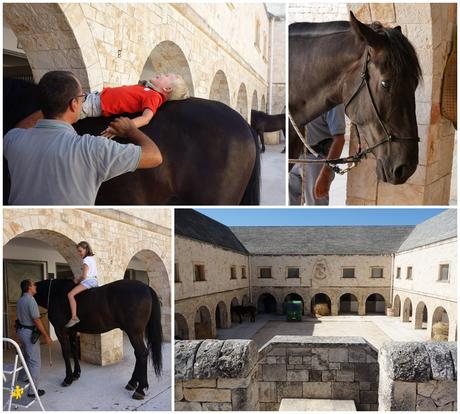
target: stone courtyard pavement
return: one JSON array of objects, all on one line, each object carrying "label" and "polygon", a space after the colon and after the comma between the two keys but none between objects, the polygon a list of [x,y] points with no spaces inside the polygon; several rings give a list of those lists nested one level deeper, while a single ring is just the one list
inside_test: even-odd
[{"label": "stone courtyard pavement", "polygon": [[277,335],[322,336],[359,336],[363,337],[378,350],[386,341],[419,341],[428,339],[427,329],[414,330],[409,323],[403,323],[396,317],[389,317],[381,315],[357,316],[353,315],[331,316],[317,319],[304,317],[303,322],[285,322],[285,315],[263,314],[257,316],[255,324],[246,321],[242,324],[233,324],[232,328],[218,330],[218,339],[253,339],[260,349],[268,340]]},{"label": "stone courtyard pavement", "polygon": [[284,144],[278,144],[276,145],[266,145],[266,149],[265,153],[261,154],[261,205],[285,205],[286,154],[280,152],[284,149]]},{"label": "stone courtyard pavement", "polygon": [[[81,362],[81,378],[70,386],[65,388],[60,385],[65,375],[64,363],[61,354],[59,343],[55,341],[52,347],[52,367],[50,367],[47,347],[42,345],[42,369],[39,387],[47,392],[42,398],[42,402],[46,411],[88,411],[92,410],[111,411],[171,411],[171,343],[165,343],[163,347],[163,375],[158,380],[155,375],[149,359],[148,374],[149,388],[146,392],[146,399],[138,401],[131,398],[132,392],[123,389],[130,378],[135,364],[134,352],[126,335],[124,335],[124,360],[119,363],[102,367]],[[4,352],[4,361],[12,361],[12,355],[8,352]],[[28,410],[35,411],[40,410],[38,403],[34,403]],[[3,391],[3,405],[7,399],[7,392]]]}]

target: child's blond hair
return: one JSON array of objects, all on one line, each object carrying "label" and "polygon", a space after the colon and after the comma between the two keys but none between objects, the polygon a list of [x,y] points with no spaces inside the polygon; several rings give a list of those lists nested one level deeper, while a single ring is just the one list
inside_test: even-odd
[{"label": "child's blond hair", "polygon": [[180,75],[176,75],[176,79],[173,81],[172,86],[172,90],[168,95],[167,99],[168,101],[175,100],[181,100],[186,99],[190,96],[188,87],[184,79]]}]

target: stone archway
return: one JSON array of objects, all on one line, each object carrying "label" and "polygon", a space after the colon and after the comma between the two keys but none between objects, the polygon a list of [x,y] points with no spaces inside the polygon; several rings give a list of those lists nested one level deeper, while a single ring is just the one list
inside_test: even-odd
[{"label": "stone archway", "polygon": [[262,95],[261,101],[260,110],[264,112],[267,112],[265,97],[265,95]]},{"label": "stone archway", "polygon": [[171,329],[170,325],[171,315],[171,298],[169,278],[167,270],[163,261],[157,253],[151,250],[143,249],[132,255],[128,263],[125,267],[125,278],[139,280],[149,285],[155,292],[158,296],[161,305],[163,334],[165,341],[171,341]]},{"label": "stone archway", "polygon": [[195,339],[213,339],[212,331],[212,327],[211,316],[209,309],[205,306],[201,306],[196,312],[194,321],[195,327]]},{"label": "stone archway", "polygon": [[403,305],[403,308],[401,316],[401,321],[404,322],[410,322],[412,318],[412,303],[410,298],[406,298]]},{"label": "stone archway", "polygon": [[248,295],[244,295],[242,298],[242,306],[246,306],[250,304],[249,298]]},{"label": "stone archway", "polygon": [[331,301],[330,297],[326,294],[322,293],[317,293],[312,297],[310,311],[313,316],[319,315],[317,316],[326,316],[331,315]]},{"label": "stone archway", "polygon": [[431,339],[438,341],[447,341],[449,337],[449,317],[446,310],[442,306],[438,306],[434,311],[432,316],[432,320]]},{"label": "stone archway", "polygon": [[255,89],[252,96],[251,105],[251,109],[256,110],[258,110],[259,109],[258,104],[258,99],[257,92]]},{"label": "stone archway", "polygon": [[341,295],[339,301],[339,314],[358,314],[359,307],[357,297],[353,294],[348,293]]},{"label": "stone archway", "polygon": [[289,293],[285,298],[283,304],[283,314],[287,313],[286,312],[286,303],[289,301],[301,301],[302,303],[302,315],[306,314],[305,313],[305,305],[302,296],[296,293]]},{"label": "stone archway", "polygon": [[401,308],[401,300],[398,294],[394,297],[393,304],[393,312],[394,312],[393,316],[398,317],[400,316]]},{"label": "stone archway", "polygon": [[216,325],[216,329],[223,329],[228,328],[229,323],[228,322],[228,317],[227,308],[226,304],[222,301],[216,305],[215,314]]},{"label": "stone archway", "polygon": [[248,99],[246,86],[242,82],[237,93],[237,96],[236,109],[243,117],[247,122],[249,118],[248,115]]},{"label": "stone archway", "polygon": [[210,90],[209,99],[219,101],[226,104],[226,105],[230,106],[230,93],[229,86],[227,78],[225,74],[222,70],[218,70],[214,76],[211,85]]},{"label": "stone archway", "polygon": [[365,303],[365,313],[368,314],[385,314],[385,300],[384,298],[381,294],[375,293],[368,296]]},{"label": "stone archway", "polygon": [[145,80],[151,79],[155,74],[162,73],[175,73],[182,76],[188,86],[190,96],[194,96],[194,84],[189,63],[182,49],[175,43],[169,40],[164,40],[155,46],[145,62],[140,78]]},{"label": "stone archway", "polygon": [[235,312],[233,312],[233,308],[240,305],[239,304],[238,298],[234,297],[231,301],[230,306],[230,311],[231,315],[230,320],[231,318],[231,323],[234,323],[238,322],[238,319]]},{"label": "stone archway", "polygon": [[277,302],[274,296],[269,293],[264,293],[259,296],[257,303],[257,307],[258,313],[276,313],[277,311]]},{"label": "stone archway", "polygon": [[22,48],[26,54],[32,70],[35,82],[38,82],[45,73],[51,70],[70,70],[77,76],[85,90],[101,90],[103,86],[102,70],[100,66],[96,46],[92,34],[79,3],[68,3],[64,4],[52,3],[11,3],[4,5],[4,17],[20,43]]},{"label": "stone archway", "polygon": [[175,313],[174,317],[175,325],[175,339],[178,340],[188,340],[189,338],[189,331],[186,318],[181,314],[179,313]]},{"label": "stone archway", "polygon": [[427,329],[428,317],[427,307],[425,303],[421,301],[416,305],[415,315],[414,328],[417,329]]}]

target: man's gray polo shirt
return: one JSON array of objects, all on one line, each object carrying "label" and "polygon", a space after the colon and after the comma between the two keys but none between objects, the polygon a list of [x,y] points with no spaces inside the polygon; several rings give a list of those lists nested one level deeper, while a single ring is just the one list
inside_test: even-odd
[{"label": "man's gray polo shirt", "polygon": [[40,318],[39,308],[35,300],[32,295],[28,293],[24,293],[19,299],[16,305],[16,312],[17,318],[21,324],[28,326],[34,326],[34,319]]},{"label": "man's gray polo shirt", "polygon": [[94,136],[87,134],[80,136],[71,125],[63,121],[44,119],[38,121],[34,128],[26,129],[14,128],[5,135],[3,150],[8,163],[11,179],[11,190],[8,204],[15,205],[94,205],[99,186],[105,181],[122,174],[136,170],[141,156],[141,147],[131,144],[121,144],[103,137]]},{"label": "man's gray polo shirt", "polygon": [[314,119],[314,120],[307,124],[307,133],[308,143],[312,146],[318,145],[322,141],[333,138],[335,136],[345,134],[345,120],[344,105],[340,104],[327,112]]}]

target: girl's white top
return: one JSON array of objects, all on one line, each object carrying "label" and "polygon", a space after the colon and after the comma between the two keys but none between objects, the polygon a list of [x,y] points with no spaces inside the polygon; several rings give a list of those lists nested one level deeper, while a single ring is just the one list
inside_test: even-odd
[{"label": "girl's white top", "polygon": [[83,259],[83,264],[86,264],[88,267],[87,279],[89,279],[93,278],[93,279],[97,278],[97,273],[96,262],[94,256],[88,256]]}]

